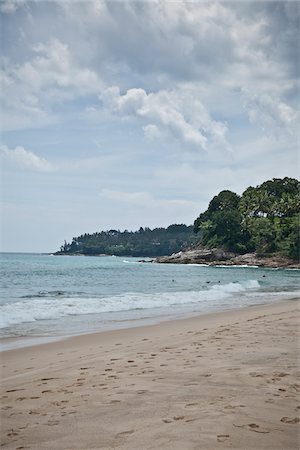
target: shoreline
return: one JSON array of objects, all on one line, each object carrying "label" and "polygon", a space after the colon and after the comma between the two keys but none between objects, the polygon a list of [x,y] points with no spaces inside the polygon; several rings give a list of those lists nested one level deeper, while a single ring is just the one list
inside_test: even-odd
[{"label": "shoreline", "polygon": [[216,259],[207,258],[204,251],[194,250],[187,250],[167,256],[144,256],[122,255],[98,254],[76,253],[60,253],[60,252],[45,254],[49,256],[94,257],[99,257],[136,258],[142,258],[137,262],[142,263],[169,264],[196,265],[211,267],[237,267],[258,268],[269,269],[292,270],[300,270],[300,262],[275,255],[265,256],[267,257],[258,256],[254,253],[252,254],[228,256],[226,259]]},{"label": "shoreline", "polygon": [[208,450],[232,448],[237,449],[245,448],[245,443],[252,443],[247,449],[292,450],[297,449],[299,415],[298,394],[300,387],[298,383],[299,371],[297,364],[299,353],[299,341],[295,334],[299,331],[299,301],[285,301],[196,316],[140,327],[115,330],[76,336],[61,341],[1,352],[2,424],[2,446],[6,449],[27,448],[43,450],[48,449],[142,449],[191,450],[202,447]]},{"label": "shoreline", "polygon": [[0,337],[0,356],[4,352],[16,349],[22,349],[42,345],[50,344],[53,342],[60,342],[74,338],[89,335],[97,335],[101,333],[111,332],[121,330],[128,330],[136,328],[140,328],[149,327],[176,321],[188,320],[194,317],[196,318],[200,318],[216,314],[228,313],[242,310],[243,309],[270,305],[288,301],[292,301],[299,300],[297,296],[292,296],[291,292],[287,298],[282,297],[271,302],[261,302],[254,304],[250,304],[239,307],[236,306],[232,307],[227,306],[211,311],[205,311],[203,312],[194,310],[192,311],[177,312],[172,314],[167,314],[165,313],[161,315],[127,319],[124,321],[115,321],[99,329],[91,331],[86,331],[60,335],[55,335],[18,336]]}]

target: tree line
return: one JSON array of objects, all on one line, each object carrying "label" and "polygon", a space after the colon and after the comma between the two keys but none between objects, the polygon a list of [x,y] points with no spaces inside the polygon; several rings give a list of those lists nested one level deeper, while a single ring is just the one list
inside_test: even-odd
[{"label": "tree line", "polygon": [[252,252],[262,255],[276,254],[289,258],[299,260],[300,182],[295,179],[286,177],[282,179],[274,178],[254,187],[248,187],[241,196],[229,190],[223,190],[211,200],[206,211],[200,214],[192,227],[184,224],[173,224],[166,228],[141,228],[137,231],[108,230],[74,237],[71,243],[64,242],[58,254],[77,254],[96,255],[101,254],[121,256],[153,257],[169,255],[199,245],[210,248],[219,248],[240,254]]},{"label": "tree line", "polygon": [[65,242],[58,253],[63,254],[75,254],[96,255],[100,254],[122,256],[153,257],[168,255],[184,250],[191,246],[196,239],[193,230],[193,226],[188,226],[184,224],[174,224],[165,228],[164,227],[151,229],[147,227],[142,227],[137,231],[123,231],[111,229],[112,230],[98,232],[91,234],[84,234],[78,237],[74,237],[71,243]]}]

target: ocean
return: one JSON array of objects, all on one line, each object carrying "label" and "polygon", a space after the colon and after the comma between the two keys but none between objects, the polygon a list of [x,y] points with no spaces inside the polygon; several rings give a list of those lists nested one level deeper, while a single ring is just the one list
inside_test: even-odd
[{"label": "ocean", "polygon": [[24,254],[2,253],[0,259],[1,288],[0,293],[0,334],[2,350],[10,348],[58,339],[69,336],[111,329],[137,326],[199,314],[237,308],[299,297],[299,270],[287,269],[265,269],[254,267],[225,267],[219,266],[160,264],[139,262],[139,258],[123,257],[113,257],[56,256],[44,254]]}]

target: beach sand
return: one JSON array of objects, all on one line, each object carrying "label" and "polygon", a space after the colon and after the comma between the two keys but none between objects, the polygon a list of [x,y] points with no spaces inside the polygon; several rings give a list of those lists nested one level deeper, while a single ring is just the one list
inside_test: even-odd
[{"label": "beach sand", "polygon": [[1,353],[1,421],[2,449],[82,449],[119,449],[142,450],[151,449],[174,450],[247,449],[294,450],[299,449],[300,384],[298,360],[299,354],[299,303],[293,300],[274,304],[206,315],[144,327],[106,332],[75,337],[63,341],[8,351]]}]

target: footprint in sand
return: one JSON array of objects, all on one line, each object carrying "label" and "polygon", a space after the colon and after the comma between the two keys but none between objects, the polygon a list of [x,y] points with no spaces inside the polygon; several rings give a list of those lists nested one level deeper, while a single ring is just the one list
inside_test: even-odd
[{"label": "footprint in sand", "polygon": [[291,424],[296,424],[300,422],[300,420],[297,416],[296,418],[282,417],[280,420],[281,422]]},{"label": "footprint in sand", "polygon": [[124,431],[117,434],[116,435],[117,438],[120,437],[128,435],[133,434],[135,430],[127,430],[129,431]]},{"label": "footprint in sand", "polygon": [[242,425],[238,425],[233,423],[233,426],[241,428],[245,428],[251,431],[258,433],[267,434],[265,433],[270,433],[270,430],[269,430],[265,428],[260,428],[260,426],[254,423],[246,424]]},{"label": "footprint in sand", "polygon": [[7,390],[6,393],[18,392],[19,391],[23,391],[26,389],[10,389],[12,390]]},{"label": "footprint in sand", "polygon": [[12,429],[7,435],[9,437],[11,437],[18,436],[18,432]]},{"label": "footprint in sand", "polygon": [[230,435],[226,434],[222,435],[217,435],[217,439],[219,442],[223,442],[229,439],[230,439]]},{"label": "footprint in sand", "polygon": [[183,420],[185,416],[175,416],[172,418],[166,418],[161,420],[165,423],[171,423],[175,421]]},{"label": "footprint in sand", "polygon": [[57,420],[51,420],[45,425],[51,426],[55,426],[59,424],[60,422]]}]

